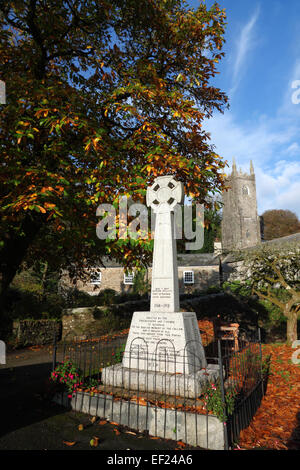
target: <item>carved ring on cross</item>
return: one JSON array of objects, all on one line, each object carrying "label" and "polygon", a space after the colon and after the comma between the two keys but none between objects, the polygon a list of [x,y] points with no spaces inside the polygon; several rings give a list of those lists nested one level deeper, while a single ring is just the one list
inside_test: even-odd
[{"label": "carved ring on cross", "polygon": [[147,189],[146,200],[147,206],[153,208],[156,213],[162,206],[166,207],[170,210],[173,210],[177,203],[182,204],[184,197],[183,184],[175,180],[173,176],[164,176],[155,178],[153,185]]}]

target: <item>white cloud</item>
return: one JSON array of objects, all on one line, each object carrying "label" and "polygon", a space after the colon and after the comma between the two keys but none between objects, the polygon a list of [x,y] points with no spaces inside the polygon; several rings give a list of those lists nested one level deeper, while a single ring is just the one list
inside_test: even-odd
[{"label": "white cloud", "polygon": [[300,155],[300,146],[297,142],[293,142],[286,150],[287,154],[294,155]]},{"label": "white cloud", "polygon": [[300,196],[300,161],[281,160],[276,164],[272,173],[269,173],[262,167],[255,168],[257,189],[258,211],[261,215],[265,210],[274,209],[286,209],[290,210],[298,215],[300,219],[300,208],[299,204]]},{"label": "white cloud", "polygon": [[230,173],[233,156],[235,157],[237,166],[248,172],[250,160],[252,159],[256,176],[258,210],[259,215],[268,209],[288,209],[296,213],[300,220],[300,147],[299,143],[300,125],[296,126],[296,122],[292,125],[279,117],[267,119],[264,115],[254,123],[238,121],[231,111],[223,115],[217,115],[204,123],[204,129],[211,133],[211,142],[216,145],[216,151],[229,163],[229,168],[225,169],[225,173]]},{"label": "white cloud", "polygon": [[224,159],[232,161],[232,157],[236,157],[237,161],[241,166],[248,165],[250,159],[259,163],[263,160],[267,164],[269,160],[273,159],[274,153],[278,152],[278,147],[288,148],[291,144],[291,140],[298,136],[299,130],[297,127],[284,126],[282,122],[277,120],[263,118],[253,123],[240,123],[230,111],[223,115],[215,115],[212,119],[205,121],[203,128],[211,133],[212,142],[216,145],[218,151]]},{"label": "white cloud", "polygon": [[254,43],[254,35],[253,33],[255,24],[256,24],[260,11],[260,7],[257,6],[256,10],[244,27],[243,27],[237,40],[237,48],[234,62],[233,67],[233,72],[232,87],[229,93],[232,96],[237,88],[243,74],[242,70],[245,66],[246,61],[249,52],[252,48]]}]

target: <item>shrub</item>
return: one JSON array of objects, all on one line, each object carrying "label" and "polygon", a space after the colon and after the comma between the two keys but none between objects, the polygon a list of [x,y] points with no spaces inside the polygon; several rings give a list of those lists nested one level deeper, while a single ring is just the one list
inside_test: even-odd
[{"label": "shrub", "polygon": [[240,296],[243,297],[250,297],[251,295],[251,289],[250,282],[246,282],[242,283],[239,281],[234,281],[232,282],[224,282],[222,286],[224,290],[228,290],[235,294]]},{"label": "shrub", "polygon": [[148,294],[150,290],[150,286],[149,282],[146,277],[146,269],[140,269],[142,270],[136,272],[134,277],[133,288],[133,293],[141,296],[148,295]]},{"label": "shrub", "polygon": [[69,361],[66,361],[59,364],[51,374],[50,379],[57,384],[62,385],[66,387],[69,394],[69,398],[72,398],[72,393],[76,392],[78,387],[83,384],[83,375],[81,370]]},{"label": "shrub", "polygon": [[[250,283],[250,281],[243,282],[239,281],[232,282],[226,282],[223,284],[223,288],[231,292],[235,295],[240,298],[254,311],[255,311],[258,317],[258,323],[271,337],[277,334],[283,334],[286,323],[286,319],[279,307],[267,300],[263,300],[252,294]],[[284,289],[273,289],[276,290],[276,296],[283,301],[287,295]]]},{"label": "shrub", "polygon": [[116,296],[117,294],[115,290],[107,288],[108,289],[103,290],[98,296],[98,299],[102,299],[103,302],[102,305],[107,305],[114,304],[116,301]]},{"label": "shrub", "polygon": [[225,394],[225,406],[222,399],[221,386],[219,380],[216,384],[212,383],[208,384],[203,393],[204,405],[206,407],[207,411],[211,411],[221,422],[226,422],[228,416],[233,413],[234,409],[236,394],[235,390],[231,387],[226,389]]}]

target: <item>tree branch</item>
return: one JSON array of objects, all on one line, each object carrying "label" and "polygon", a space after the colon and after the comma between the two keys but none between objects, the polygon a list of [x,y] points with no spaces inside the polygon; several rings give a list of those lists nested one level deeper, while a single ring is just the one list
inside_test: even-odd
[{"label": "tree branch", "polygon": [[272,263],[272,267],[275,272],[277,275],[279,279],[279,282],[288,290],[294,295],[297,295],[297,291],[294,290],[286,281],[283,276],[281,272],[276,266],[276,261],[275,259]]},{"label": "tree branch", "polygon": [[254,288],[253,287],[252,291],[261,298],[267,300],[276,305],[283,310],[286,304],[285,304],[281,302],[277,299],[272,296],[268,290],[268,295],[266,295],[258,291]]}]

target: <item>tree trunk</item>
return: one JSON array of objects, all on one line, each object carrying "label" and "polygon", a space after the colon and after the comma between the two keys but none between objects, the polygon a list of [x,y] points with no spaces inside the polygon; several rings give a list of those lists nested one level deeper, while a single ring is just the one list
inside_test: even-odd
[{"label": "tree trunk", "polygon": [[1,280],[0,307],[3,307],[4,303],[4,299],[9,286],[18,270],[26,255],[28,249],[37,235],[45,220],[43,216],[39,214],[27,214],[17,230],[8,233],[3,246],[0,252],[0,257],[1,261],[0,266]]},{"label": "tree trunk", "polygon": [[44,301],[46,296],[45,288],[46,282],[47,273],[48,269],[48,264],[49,263],[45,262],[42,275],[41,286],[42,291],[41,300]]},{"label": "tree trunk", "polygon": [[297,340],[297,322],[298,316],[297,312],[289,312],[286,314],[287,320],[287,344],[291,346],[293,342]]}]

